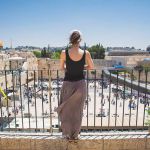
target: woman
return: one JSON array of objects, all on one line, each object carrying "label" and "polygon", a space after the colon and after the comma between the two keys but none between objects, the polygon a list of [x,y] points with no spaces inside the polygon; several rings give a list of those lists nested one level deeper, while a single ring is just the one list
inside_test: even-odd
[{"label": "woman", "polygon": [[[76,30],[71,33],[69,40],[70,40],[71,48],[67,50],[63,50],[61,53],[60,64],[60,68],[61,70],[65,70],[65,75],[63,83],[61,90],[60,101],[60,103],[56,110],[60,119],[61,123],[62,134],[65,139],[71,140],[78,139],[78,135],[80,131],[82,120],[83,112],[83,108],[86,96],[86,83],[84,79],[84,75],[83,70],[86,69],[94,69],[94,65],[90,54],[87,50],[83,50],[79,48],[81,40],[81,32]],[[87,65],[85,67],[85,63],[86,61]]]}]

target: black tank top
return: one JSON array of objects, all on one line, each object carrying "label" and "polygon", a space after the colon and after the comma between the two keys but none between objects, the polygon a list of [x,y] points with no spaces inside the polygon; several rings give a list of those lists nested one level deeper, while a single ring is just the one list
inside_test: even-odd
[{"label": "black tank top", "polygon": [[69,55],[68,50],[64,51],[66,52],[66,67],[64,81],[76,81],[84,79],[84,72],[85,56],[85,51],[84,49],[84,53],[82,57],[79,61],[75,61],[71,59]]}]

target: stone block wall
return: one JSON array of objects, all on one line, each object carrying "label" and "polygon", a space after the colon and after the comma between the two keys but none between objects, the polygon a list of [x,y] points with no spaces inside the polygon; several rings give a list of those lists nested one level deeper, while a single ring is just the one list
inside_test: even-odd
[{"label": "stone block wall", "polygon": [[0,150],[150,150],[150,135],[118,135],[120,134],[112,136],[106,135],[108,136],[103,135],[99,136],[81,136],[81,140],[72,141],[68,141],[60,138],[60,136],[40,135],[32,135],[28,136],[24,135],[19,136],[17,135],[0,135]]},{"label": "stone block wall", "polygon": [[[52,79],[56,79],[58,75],[59,78],[63,78],[64,76],[64,71],[60,71],[59,68],[60,60],[56,60],[47,58],[41,58],[39,59],[38,60],[38,68],[39,72],[38,73],[38,77],[41,78],[41,74],[44,79],[48,79],[48,69],[49,67],[51,71],[52,69],[51,77]],[[111,60],[95,59],[93,60],[96,71],[97,69],[96,73],[96,77],[99,78],[101,77],[102,68],[103,69],[106,67],[112,67],[115,63],[117,61]],[[95,75],[90,72],[92,71],[89,71],[88,77],[90,78],[94,78]],[[42,74],[41,72],[42,69]],[[58,69],[58,73],[57,71]]]}]

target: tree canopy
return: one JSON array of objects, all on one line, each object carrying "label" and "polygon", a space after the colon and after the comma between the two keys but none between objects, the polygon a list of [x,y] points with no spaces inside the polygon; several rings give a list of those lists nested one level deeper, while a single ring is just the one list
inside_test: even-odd
[{"label": "tree canopy", "polygon": [[33,51],[33,54],[38,58],[42,57],[41,56],[41,51]]},{"label": "tree canopy", "polygon": [[43,58],[48,57],[47,55],[47,51],[45,46],[41,52],[41,57],[45,57]]},{"label": "tree canopy", "polygon": [[[56,59],[60,59],[61,50],[59,49],[55,49],[54,51],[50,51],[45,48],[47,47],[44,47],[41,52],[39,51],[33,51],[34,55],[39,58],[40,57],[47,58]],[[94,45],[90,47],[87,48],[88,51],[90,52],[92,59],[104,59],[105,57],[105,49],[101,44],[97,44],[95,45]],[[70,48],[71,47],[67,47],[66,49]],[[84,47],[86,48],[86,46]]]},{"label": "tree canopy", "polygon": [[51,58],[52,59],[60,59],[60,55],[61,51],[60,52],[58,51],[54,52],[53,51]]},{"label": "tree canopy", "polygon": [[105,48],[100,44],[96,44],[98,45],[94,45],[88,48],[89,52],[91,53],[91,57],[94,59],[104,59],[105,57]]}]

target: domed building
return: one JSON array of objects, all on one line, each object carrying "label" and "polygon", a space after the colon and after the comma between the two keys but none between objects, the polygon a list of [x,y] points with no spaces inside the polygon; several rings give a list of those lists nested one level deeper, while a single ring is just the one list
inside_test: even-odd
[{"label": "domed building", "polygon": [[147,52],[148,50],[150,53],[150,44],[147,48]]},{"label": "domed building", "polygon": [[0,49],[4,48],[3,47],[3,41],[0,40]]}]

